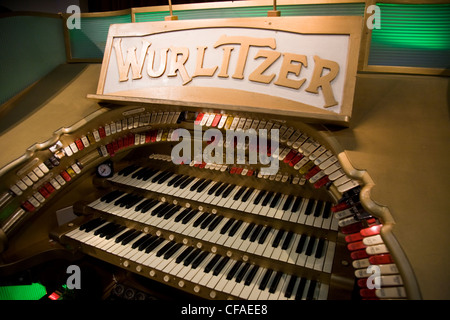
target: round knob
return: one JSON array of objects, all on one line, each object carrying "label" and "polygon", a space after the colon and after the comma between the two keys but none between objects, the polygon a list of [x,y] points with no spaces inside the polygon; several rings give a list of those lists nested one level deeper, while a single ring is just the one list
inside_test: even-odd
[{"label": "round knob", "polygon": [[150,276],[153,277],[156,275],[155,271],[153,270],[152,269],[149,273]]},{"label": "round knob", "polygon": [[203,206],[199,206],[198,209],[199,211],[203,211]]},{"label": "round knob", "polygon": [[173,241],[175,237],[172,233],[170,236],[169,234],[169,240]]},{"label": "round knob", "polygon": [[177,200],[173,200],[173,204],[176,205],[178,204],[178,201]]},{"label": "round knob", "polygon": [[170,278],[168,275],[165,275],[163,279],[165,282],[169,282]]},{"label": "round knob", "polygon": [[249,258],[248,257],[247,255],[243,255],[242,260],[246,262],[247,262]]},{"label": "round knob", "polygon": [[125,267],[128,267],[129,265],[129,261],[125,260],[123,263],[124,268]]},{"label": "round knob", "polygon": [[156,236],[160,237],[162,233],[161,232],[159,229],[156,233]]},{"label": "round knob", "polygon": [[198,242],[196,246],[197,246],[197,248],[201,249],[202,247],[202,243]]},{"label": "round knob", "polygon": [[191,207],[190,203],[186,203],[185,206],[186,208],[190,208]]},{"label": "round knob", "polygon": [[180,287],[184,287],[185,285],[184,281],[182,280],[181,279],[178,283],[179,288]]},{"label": "round knob", "polygon": [[186,245],[188,244],[188,239],[184,238],[182,242],[185,246]]},{"label": "round knob", "polygon": [[214,245],[211,249],[212,254],[213,253],[216,253],[217,251],[217,249]]},{"label": "round knob", "polygon": [[161,197],[160,201],[161,199],[161,202],[165,202],[166,200],[166,198],[165,197]]},{"label": "round knob", "polygon": [[226,255],[229,257],[233,256],[232,255],[232,252],[231,251],[227,251]]},{"label": "round knob", "polygon": [[143,231],[146,233],[150,232],[149,231],[149,228],[148,227],[144,227]]},{"label": "round knob", "polygon": [[211,291],[210,294],[210,296],[213,300],[215,298],[217,294],[216,293],[215,291]]},{"label": "round knob", "polygon": [[216,214],[217,212],[217,210],[216,209],[212,209],[211,213],[212,211],[212,214]]},{"label": "round knob", "polygon": [[193,288],[194,292],[198,293],[200,291],[200,287],[197,285]]},{"label": "round knob", "polygon": [[142,266],[138,265],[137,267],[136,265],[136,270],[137,272],[141,272],[142,270]]}]

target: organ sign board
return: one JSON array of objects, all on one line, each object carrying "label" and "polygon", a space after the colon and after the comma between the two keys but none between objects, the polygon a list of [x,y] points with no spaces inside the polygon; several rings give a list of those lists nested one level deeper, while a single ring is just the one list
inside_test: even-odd
[{"label": "organ sign board", "polygon": [[362,17],[268,17],[264,18],[249,18],[148,22],[110,25],[97,92],[89,97],[110,101],[123,101],[199,107],[222,108],[235,110],[285,115],[323,122],[348,123],[351,116],[362,24]]}]

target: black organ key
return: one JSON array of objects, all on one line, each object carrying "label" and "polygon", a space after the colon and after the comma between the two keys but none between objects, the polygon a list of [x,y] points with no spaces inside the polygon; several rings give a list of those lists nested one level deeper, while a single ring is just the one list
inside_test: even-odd
[{"label": "black organ key", "polygon": [[138,240],[132,244],[132,248],[134,249],[139,247],[141,245],[146,241],[152,237],[150,234],[148,234],[142,237]]},{"label": "black organ key", "polygon": [[315,254],[315,258],[321,258],[323,254],[325,241],[323,238],[320,238],[317,246]]},{"label": "black organ key", "polygon": [[296,282],[297,281],[297,277],[293,275],[291,275],[289,282],[284,295],[286,298],[290,298]]},{"label": "black organ key", "polygon": [[250,241],[253,242],[256,240],[261,231],[263,227],[262,225],[257,225],[257,226],[253,232],[250,237]]},{"label": "black organ key", "polygon": [[161,248],[157,251],[156,256],[159,257],[165,253],[173,246],[177,243],[174,242],[169,242],[166,244]]},{"label": "black organ key", "polygon": [[102,202],[111,203],[111,202],[124,194],[124,192],[119,190],[114,190],[100,198],[100,199]]},{"label": "black organ key", "polygon": [[202,192],[205,188],[211,184],[212,180],[207,180],[205,181],[198,187],[197,192]]},{"label": "black organ key", "polygon": [[267,226],[262,233],[258,241],[259,245],[260,244],[264,243],[268,235],[272,228],[269,226]]},{"label": "black organ key", "polygon": [[154,169],[146,171],[143,175],[142,178],[143,181],[147,181],[152,177],[159,171],[155,169]]},{"label": "black organ key", "polygon": [[304,290],[306,283],[306,278],[301,278],[297,289],[295,300],[301,300],[303,295]]},{"label": "black organ key", "polygon": [[241,201],[244,202],[246,202],[252,193],[253,193],[254,189],[255,188],[249,188],[245,193]]},{"label": "black organ key", "polygon": [[176,176],[170,180],[167,184],[168,186],[172,186],[176,181],[180,180],[183,176],[184,175],[180,174]]},{"label": "black organ key", "polygon": [[192,263],[192,268],[195,269],[202,263],[209,254],[209,252],[205,251],[204,250]]},{"label": "black organ key", "polygon": [[118,175],[128,176],[130,174],[135,171],[139,168],[137,165],[132,165],[128,166],[122,169],[118,172]]},{"label": "black organ key", "polygon": [[294,233],[291,231],[289,231],[286,236],[282,245],[282,249],[285,250],[288,248],[292,240]]},{"label": "black organ key", "polygon": [[160,245],[161,243],[165,241],[166,240],[162,238],[158,238],[150,244],[145,248],[145,253],[149,253],[150,252]]},{"label": "black organ key", "polygon": [[288,209],[290,206],[294,198],[294,196],[293,195],[289,195],[286,200],[284,204],[283,203],[283,207],[282,210],[284,211],[288,210]]},{"label": "black organ key", "polygon": [[151,209],[156,205],[157,205],[159,201],[157,200],[153,200],[150,202],[141,209],[141,212],[144,213],[148,212]]},{"label": "black organ key", "polygon": [[222,258],[218,264],[216,266],[213,271],[213,275],[218,275],[228,262],[231,259],[228,257],[222,257]]},{"label": "black organ key", "polygon": [[302,198],[301,197],[297,197],[291,209],[291,212],[297,212],[302,202]]},{"label": "black organ key", "polygon": [[277,193],[273,198],[270,204],[270,208],[275,208],[277,205],[282,195],[281,193]]},{"label": "black organ key", "polygon": [[224,183],[216,190],[215,195],[217,197],[219,197],[222,193],[227,187],[227,185],[228,184]]},{"label": "black organ key", "polygon": [[212,195],[219,187],[222,183],[220,182],[216,182],[211,189],[208,190],[208,195]]},{"label": "black organ key", "polygon": [[251,270],[249,272],[244,283],[244,285],[248,286],[253,280],[259,268],[259,266],[255,265],[253,265]]},{"label": "black organ key", "polygon": [[158,213],[169,205],[169,203],[161,203],[161,204],[152,210],[151,215],[154,216],[158,214]]},{"label": "black organ key", "polygon": [[135,230],[134,232],[127,237],[122,240],[121,244],[124,245],[128,244],[130,242],[140,235],[142,233],[139,231]]},{"label": "black organ key", "polygon": [[166,220],[172,217],[175,213],[179,211],[181,207],[177,205],[174,205],[171,209],[167,211],[165,215],[162,217]]},{"label": "black organ key", "polygon": [[139,251],[143,251],[144,250],[154,242],[160,238],[156,236],[151,236],[145,240],[144,241],[144,242],[139,245],[138,248]]},{"label": "black organ key", "polygon": [[243,221],[239,220],[233,225],[233,226],[230,231],[229,234],[230,237],[233,237],[238,230],[241,226],[243,223]]},{"label": "black organ key", "polygon": [[236,193],[233,197],[233,201],[234,199],[235,201],[239,199],[244,193],[246,189],[246,187],[242,186]]},{"label": "black organ key", "polygon": [[267,269],[267,270],[263,277],[259,287],[259,290],[264,291],[266,287],[271,276],[273,272],[273,270],[271,269]]},{"label": "black organ key", "polygon": [[94,235],[98,235],[104,232],[107,232],[108,228],[110,228],[115,224],[111,222],[107,224],[98,229],[94,232]]},{"label": "black organ key", "polygon": [[283,274],[284,273],[280,272],[281,271],[277,272],[273,279],[271,284],[269,290],[270,293],[274,293],[276,290],[280,280]]},{"label": "black organ key", "polygon": [[187,266],[193,262],[202,252],[200,249],[195,249],[192,253],[188,255],[186,259],[183,261],[183,265],[186,266]]},{"label": "black organ key", "polygon": [[242,234],[241,238],[242,240],[246,240],[247,238],[250,234],[252,230],[255,226],[255,224],[254,223],[250,223],[247,227],[243,234]]},{"label": "black organ key", "polygon": [[226,279],[228,280],[232,279],[238,270],[239,268],[242,264],[242,262],[240,261],[236,261],[235,263],[228,273]]},{"label": "black organ key", "polygon": [[235,185],[229,185],[224,191],[222,195],[223,199],[224,198],[228,197],[231,192],[235,187]]},{"label": "black organ key", "polygon": [[315,290],[317,283],[317,281],[313,280],[311,280],[310,283],[307,294],[306,300],[312,300],[314,297]]},{"label": "black organ key", "polygon": [[133,229],[131,229],[125,232],[115,239],[115,242],[118,243],[122,241],[124,239],[130,235],[136,230]]},{"label": "black organ key", "polygon": [[154,183],[155,183],[168,172],[165,171],[163,171],[157,175],[156,176],[152,178],[151,182]]},{"label": "black organ key", "polygon": [[178,243],[173,246],[164,254],[163,258],[166,260],[168,259],[184,245],[182,243]]},{"label": "black organ key", "polygon": [[143,199],[143,196],[133,195],[133,196],[128,202],[127,204],[126,202],[125,208],[129,209],[130,208],[137,204],[139,202]]},{"label": "black organ key", "polygon": [[157,183],[160,184],[164,183],[167,179],[173,175],[173,173],[171,172],[167,172],[167,173],[163,175],[160,179],[157,180]]},{"label": "black organ key", "polygon": [[185,217],[186,217],[187,214],[193,210],[189,208],[185,208],[187,209],[184,209],[181,213],[176,216],[174,220],[175,222],[179,222],[181,220]]},{"label": "black organ key", "polygon": [[248,263],[246,263],[238,273],[236,276],[236,282],[239,283],[241,282],[251,265]]},{"label": "black organ key", "polygon": [[204,212],[201,216],[194,221],[193,225],[194,227],[198,227],[202,222],[202,221],[206,219],[206,218],[209,214],[208,212]]},{"label": "black organ key", "polygon": [[266,206],[271,200],[274,194],[274,192],[268,192],[263,201],[262,202],[262,206]]},{"label": "black organ key", "polygon": [[256,205],[259,204],[259,203],[264,195],[266,194],[266,191],[265,190],[261,190],[255,198],[253,203]]},{"label": "black organ key", "polygon": [[175,207],[177,206],[173,204],[169,204],[163,208],[162,209],[158,211],[157,216],[158,217],[162,217],[171,210]]},{"label": "black organ key", "polygon": [[303,251],[304,245],[306,241],[307,237],[305,234],[302,234],[297,245],[296,252],[297,253],[301,253]]},{"label": "black organ key", "polygon": [[177,257],[175,262],[178,263],[182,262],[194,249],[193,247],[189,247],[187,248]]},{"label": "black organ key", "polygon": [[197,210],[193,210],[191,211],[183,218],[181,222],[183,223],[181,224],[187,224],[193,217],[197,215],[198,211]]},{"label": "black organ key", "polygon": [[280,229],[275,237],[275,238],[272,244],[272,247],[277,248],[285,232],[284,230]]},{"label": "black organ key", "polygon": [[142,174],[144,172],[150,168],[142,168],[132,174],[131,177],[131,178],[135,179],[140,177]]},{"label": "black organ key", "polygon": [[200,227],[201,229],[205,229],[212,221],[215,217],[213,214],[209,214],[203,221],[200,225]]},{"label": "black organ key", "polygon": [[311,199],[309,199],[308,204],[305,211],[305,215],[310,215],[312,213],[312,209],[314,205],[315,201]]},{"label": "black organ key", "polygon": [[204,179],[200,179],[190,187],[190,191],[194,191],[195,190],[205,181]]},{"label": "black organ key", "polygon": [[174,182],[173,186],[174,188],[178,188],[182,183],[189,179],[189,176],[183,176],[183,177],[179,179],[175,182]]},{"label": "black organ key", "polygon": [[330,217],[331,211],[332,203],[328,202],[326,202],[325,207],[323,213],[323,217],[324,219],[328,219]]},{"label": "black organ key", "polygon": [[106,234],[105,239],[109,240],[110,239],[121,232],[126,229],[126,227],[121,225],[118,226],[118,227],[107,235]]},{"label": "black organ key", "polygon": [[230,218],[225,224],[220,231],[220,234],[225,234],[230,228],[236,220],[234,218]]},{"label": "black organ key", "polygon": [[314,217],[319,217],[321,213],[324,206],[324,202],[318,201],[316,206],[314,210]]},{"label": "black organ key", "polygon": [[179,188],[182,189],[186,188],[186,186],[190,184],[194,179],[195,181],[195,177],[190,177],[192,178],[187,179],[180,184]]},{"label": "black organ key", "polygon": [[312,237],[310,237],[305,254],[308,256],[310,256],[312,253],[316,239]]},{"label": "black organ key", "polygon": [[217,256],[214,256],[211,260],[206,266],[204,270],[205,273],[209,273],[220,259],[222,257],[219,255],[215,255]]},{"label": "black organ key", "polygon": [[225,217],[221,216],[216,216],[214,220],[212,222],[208,227],[208,231],[213,231],[217,226],[223,219]]},{"label": "black organ key", "polygon": [[87,232],[88,232],[99,226],[101,224],[105,222],[106,221],[101,218],[96,218],[94,219],[89,221],[83,224],[79,227],[79,230],[84,230]]},{"label": "black organ key", "polygon": [[144,208],[144,207],[152,202],[152,199],[148,199],[142,202],[138,205],[136,206],[134,210],[137,211],[139,211]]}]

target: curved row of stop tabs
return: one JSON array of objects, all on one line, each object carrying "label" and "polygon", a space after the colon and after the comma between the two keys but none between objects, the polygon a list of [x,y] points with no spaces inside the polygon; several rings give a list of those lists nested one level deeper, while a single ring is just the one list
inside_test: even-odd
[{"label": "curved row of stop tabs", "polygon": [[[289,127],[276,121],[255,119],[236,115],[198,112],[194,124],[196,125],[228,130],[242,130],[244,131],[252,129],[258,132],[263,129],[267,130],[268,136],[270,130],[278,130],[279,142],[281,142],[278,152],[278,159],[299,172],[300,176],[307,180],[317,188],[325,187],[328,188],[333,183],[341,193],[358,186],[358,183],[347,176],[342,169],[336,156],[324,146],[314,139],[301,131],[293,127]],[[268,146],[267,150],[271,150],[273,154],[277,154],[272,150]]]},{"label": "curved row of stop tabs", "polygon": [[21,205],[21,209],[30,212],[34,211],[43,204],[50,195],[78,175],[83,167],[79,161],[75,159],[72,165],[66,167],[58,173],[48,174],[53,168],[60,166],[60,160],[64,157],[72,157],[82,150],[91,148],[108,136],[115,135],[115,139],[106,145],[102,144],[96,148],[100,156],[114,156],[117,151],[130,146],[153,142],[165,141],[170,139],[171,133],[174,129],[164,129],[152,130],[142,133],[132,133],[126,130],[135,129],[150,124],[173,124],[178,122],[182,117],[182,113],[178,112],[165,113],[155,113],[155,115],[148,113],[140,113],[136,115],[131,115],[117,121],[106,124],[84,134],[65,145],[59,141],[48,149],[54,154],[43,162],[23,174],[10,188],[7,193],[8,197],[8,201],[16,196],[22,196],[24,192],[30,187],[37,191],[25,198]]},{"label": "curved row of stop tabs", "polygon": [[346,234],[345,239],[349,251],[353,260],[352,265],[355,269],[355,274],[361,298],[365,300],[384,299],[406,299],[407,297],[402,278],[396,265],[391,255],[380,234],[380,231],[383,225],[380,221],[364,211],[359,201],[360,186],[345,193],[339,202],[332,207],[332,211],[339,220],[339,225],[342,233]]}]

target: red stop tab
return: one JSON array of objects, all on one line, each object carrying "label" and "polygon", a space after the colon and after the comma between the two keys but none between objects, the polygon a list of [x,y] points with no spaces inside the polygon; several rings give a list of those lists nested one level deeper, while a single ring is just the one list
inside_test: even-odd
[{"label": "red stop tab", "polygon": [[371,256],[369,258],[369,262],[374,265],[381,264],[387,264],[392,263],[394,262],[390,254],[379,254],[381,255],[377,255]]},{"label": "red stop tab", "polygon": [[362,229],[360,232],[362,236],[366,237],[375,235],[379,234],[382,226],[381,224],[379,225],[375,225],[368,228]]}]

